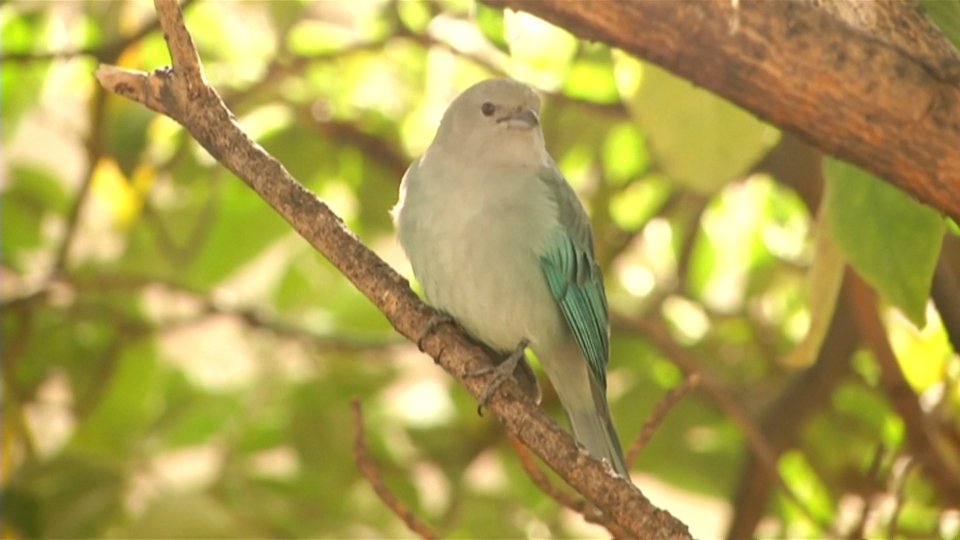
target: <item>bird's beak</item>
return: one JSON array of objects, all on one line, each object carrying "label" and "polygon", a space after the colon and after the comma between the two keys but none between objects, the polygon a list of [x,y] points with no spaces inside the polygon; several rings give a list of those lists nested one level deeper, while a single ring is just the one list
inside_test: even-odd
[{"label": "bird's beak", "polygon": [[532,129],[539,126],[539,119],[536,111],[528,107],[522,107],[517,110],[497,119],[497,123],[501,123],[506,122],[509,129]]}]

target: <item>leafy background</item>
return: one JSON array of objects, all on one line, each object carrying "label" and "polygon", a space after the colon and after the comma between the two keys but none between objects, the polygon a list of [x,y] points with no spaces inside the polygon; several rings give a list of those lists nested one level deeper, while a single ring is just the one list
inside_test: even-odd
[{"label": "leafy background", "polygon": [[[960,504],[938,492],[907,446],[905,419],[885,391],[873,353],[859,340],[849,355],[822,340],[835,306],[846,309],[839,285],[845,259],[879,292],[885,335],[953,474],[960,465],[960,363],[929,291],[935,265],[959,261],[955,226],[886,184],[840,162],[826,162],[827,197],[817,222],[818,199],[764,165],[791,137],[663,70],[535,19],[458,0],[190,2],[185,15],[208,74],[243,127],[393,266],[410,275],[387,216],[406,165],[427,146],[448,100],[482,77],[506,75],[528,82],[544,95],[543,125],[549,149],[591,213],[615,321],[609,381],[613,415],[625,444],[634,439],[661,396],[683,380],[676,355],[693,359],[704,380],[737,403],[779,455],[778,472],[799,500],[744,496],[757,472],[741,425],[722,411],[713,393],[694,391],[677,403],[634,465],[634,479],[655,502],[681,518],[702,538],[720,537],[748,510],[761,509],[758,535],[797,537],[853,534],[954,538],[960,530]],[[501,427],[476,413],[476,403],[413,346],[399,338],[380,314],[243,184],[219,166],[173,122],[100,89],[91,74],[100,62],[149,71],[169,61],[149,2],[11,2],[2,4],[2,113],[3,537],[24,537],[407,537],[412,535],[378,500],[353,463],[350,399],[361,398],[371,453],[387,484],[415,513],[446,537],[602,537],[605,533],[539,492],[523,471]],[[947,35],[960,38],[960,2],[926,3]],[[807,373],[827,363],[837,365],[820,400]],[[801,421],[777,421],[784,404],[808,411]],[[543,407],[561,418],[558,399],[548,387]],[[665,339],[682,351],[651,338],[650,328],[666,328]]]}]

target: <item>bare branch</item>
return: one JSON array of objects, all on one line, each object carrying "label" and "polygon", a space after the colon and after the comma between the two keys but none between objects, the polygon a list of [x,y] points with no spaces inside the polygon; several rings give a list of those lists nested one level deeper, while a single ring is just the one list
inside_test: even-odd
[{"label": "bare branch", "polygon": [[672,407],[684,396],[700,384],[701,378],[699,373],[695,372],[688,375],[681,384],[671,390],[662,398],[653,412],[646,421],[640,432],[628,450],[626,460],[628,464],[632,464],[649,441]]},{"label": "bare branch", "polygon": [[363,426],[362,411],[359,400],[355,399],[350,402],[353,415],[355,432],[353,454],[359,470],[367,480],[378,496],[390,510],[402,520],[410,530],[425,539],[435,539],[439,536],[428,526],[424,523],[388,489],[375,465],[370,459],[366,445]]},{"label": "bare branch", "polygon": [[598,524],[607,528],[610,533],[616,538],[628,538],[629,534],[615,523],[611,521],[594,507],[583,499],[574,497],[556,486],[550,480],[536,464],[532,456],[523,444],[514,437],[508,437],[515,450],[525,471],[539,489],[563,506],[583,515],[587,522]]},{"label": "bare branch", "polygon": [[816,518],[810,509],[806,507],[785,481],[779,471],[777,464],[778,454],[771,448],[754,420],[743,409],[736,400],[717,384],[701,374],[696,362],[687,352],[674,341],[666,327],[660,322],[652,319],[632,320],[621,317],[613,317],[614,325],[642,333],[652,340],[660,350],[688,376],[697,374],[700,380],[699,385],[714,401],[741,429],[751,450],[788,499],[813,523],[817,524],[825,531],[828,526],[821,520]]}]

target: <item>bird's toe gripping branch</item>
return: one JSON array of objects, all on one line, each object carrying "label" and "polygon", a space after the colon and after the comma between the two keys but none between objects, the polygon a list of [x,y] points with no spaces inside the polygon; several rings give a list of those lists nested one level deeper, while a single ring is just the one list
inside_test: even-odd
[{"label": "bird's toe gripping branch", "polygon": [[444,324],[449,324],[456,325],[456,321],[451,316],[444,313],[435,313],[428,321],[423,331],[417,341],[418,348],[422,352],[426,352],[423,343],[427,338],[436,333],[440,326]]},{"label": "bird's toe gripping branch", "polygon": [[513,352],[501,363],[495,366],[487,366],[465,373],[469,377],[474,377],[492,374],[491,378],[487,383],[479,399],[478,414],[482,414],[482,408],[486,406],[490,398],[497,388],[512,376],[519,362],[525,359],[525,351],[529,344],[528,340],[524,338],[519,343]]}]

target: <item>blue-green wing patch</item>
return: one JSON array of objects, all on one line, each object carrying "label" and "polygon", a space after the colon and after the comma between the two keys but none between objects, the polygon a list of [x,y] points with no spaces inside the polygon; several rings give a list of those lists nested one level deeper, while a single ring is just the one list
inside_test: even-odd
[{"label": "blue-green wing patch", "polygon": [[551,188],[558,206],[562,228],[551,238],[547,248],[541,259],[541,266],[554,298],[558,303],[566,321],[600,386],[606,388],[605,369],[609,354],[609,343],[607,306],[601,273],[592,253],[592,234],[588,220],[572,189],[557,171],[546,171],[541,177]]}]

